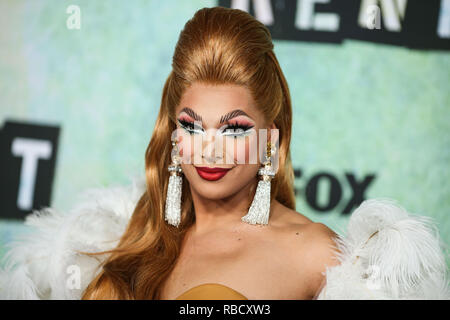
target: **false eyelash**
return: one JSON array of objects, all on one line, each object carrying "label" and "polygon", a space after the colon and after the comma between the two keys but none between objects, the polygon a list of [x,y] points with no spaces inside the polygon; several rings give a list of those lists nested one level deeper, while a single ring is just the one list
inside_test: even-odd
[{"label": "false eyelash", "polygon": [[244,132],[254,127],[255,126],[250,125],[240,124],[234,123],[236,124],[229,124],[224,130],[226,133],[226,130],[231,129],[233,130],[242,129]]},{"label": "false eyelash", "polygon": [[[235,134],[235,135],[239,135],[242,134],[255,126],[252,125],[242,124],[235,123],[233,124],[229,124],[221,131],[225,133],[228,131],[226,130],[232,130],[232,132],[236,131],[236,130],[240,129],[243,131]],[[191,134],[198,133],[198,131],[204,131],[204,129],[195,125],[194,122],[187,121],[182,119],[178,119],[178,121],[183,128]]]},{"label": "false eyelash", "polygon": [[199,131],[204,131],[203,128],[201,128],[197,126],[195,126],[194,122],[187,121],[182,119],[178,119],[179,124],[187,131],[191,134],[193,134]]}]

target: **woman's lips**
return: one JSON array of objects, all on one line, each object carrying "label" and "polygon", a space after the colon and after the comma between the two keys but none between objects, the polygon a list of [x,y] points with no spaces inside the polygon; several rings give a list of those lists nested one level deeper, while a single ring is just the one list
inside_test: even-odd
[{"label": "woman's lips", "polygon": [[204,179],[209,181],[213,181],[221,179],[222,177],[226,175],[231,168],[219,168],[199,167],[195,167],[200,177]]}]

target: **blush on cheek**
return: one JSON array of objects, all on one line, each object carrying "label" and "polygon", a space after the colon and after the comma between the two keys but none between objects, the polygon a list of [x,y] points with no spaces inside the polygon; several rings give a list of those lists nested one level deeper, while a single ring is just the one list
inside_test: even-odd
[{"label": "blush on cheek", "polygon": [[197,135],[191,136],[187,134],[184,134],[182,141],[180,144],[180,154],[183,163],[188,164],[194,164],[201,163],[202,145],[202,138]]},{"label": "blush on cheek", "polygon": [[227,148],[227,152],[231,155],[232,153],[232,158],[234,161],[234,163],[241,164],[257,164],[257,157],[256,140],[254,136],[249,136],[242,138],[233,140],[228,143],[232,146]]},{"label": "blush on cheek", "polygon": [[246,162],[249,164],[257,164],[258,162],[258,140],[256,135],[252,135],[248,137],[248,141],[246,144]]},{"label": "blush on cheek", "polygon": [[224,163],[229,164],[237,164],[239,163],[237,157],[237,150],[236,141],[232,138],[229,137],[223,138],[223,143],[222,147],[224,159],[223,158]]},{"label": "blush on cheek", "polygon": [[190,163],[190,161],[192,153],[192,145],[190,140],[192,140],[189,138],[185,138],[180,144],[180,154],[183,163]]}]

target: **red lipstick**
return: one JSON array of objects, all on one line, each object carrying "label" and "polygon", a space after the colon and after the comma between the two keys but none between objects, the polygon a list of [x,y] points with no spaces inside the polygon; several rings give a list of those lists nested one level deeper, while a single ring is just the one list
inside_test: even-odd
[{"label": "red lipstick", "polygon": [[199,167],[195,167],[200,177],[206,180],[211,181],[215,181],[220,179],[227,174],[230,169],[231,171],[231,168],[219,168]]}]

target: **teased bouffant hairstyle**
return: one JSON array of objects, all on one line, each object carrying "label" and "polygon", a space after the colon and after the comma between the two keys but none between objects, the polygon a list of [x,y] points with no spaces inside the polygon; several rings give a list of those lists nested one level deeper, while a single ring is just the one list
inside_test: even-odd
[{"label": "teased bouffant hairstyle", "polygon": [[293,171],[289,151],[292,115],[290,94],[287,83],[273,50],[274,47],[269,30],[260,22],[246,12],[240,10],[221,7],[199,9],[181,31],[174,53],[171,71],[165,83],[159,112],[151,139],[145,154],[145,164],[147,189],[138,202],[125,232],[116,248],[108,252],[110,256],[103,262],[101,271],[88,286],[83,295],[83,299],[159,299],[162,286],[174,267],[180,252],[180,247],[186,231],[196,220],[188,182],[183,184],[183,190],[181,222],[178,228],[170,225],[164,221],[166,195],[169,175],[167,168],[171,161],[171,134],[176,128],[175,110],[184,91],[195,82],[211,84],[232,84],[244,86],[249,89],[258,107],[265,116],[267,123],[274,122],[279,131],[279,169],[272,183],[272,197],[291,209],[295,209],[295,199],[293,189]]}]

